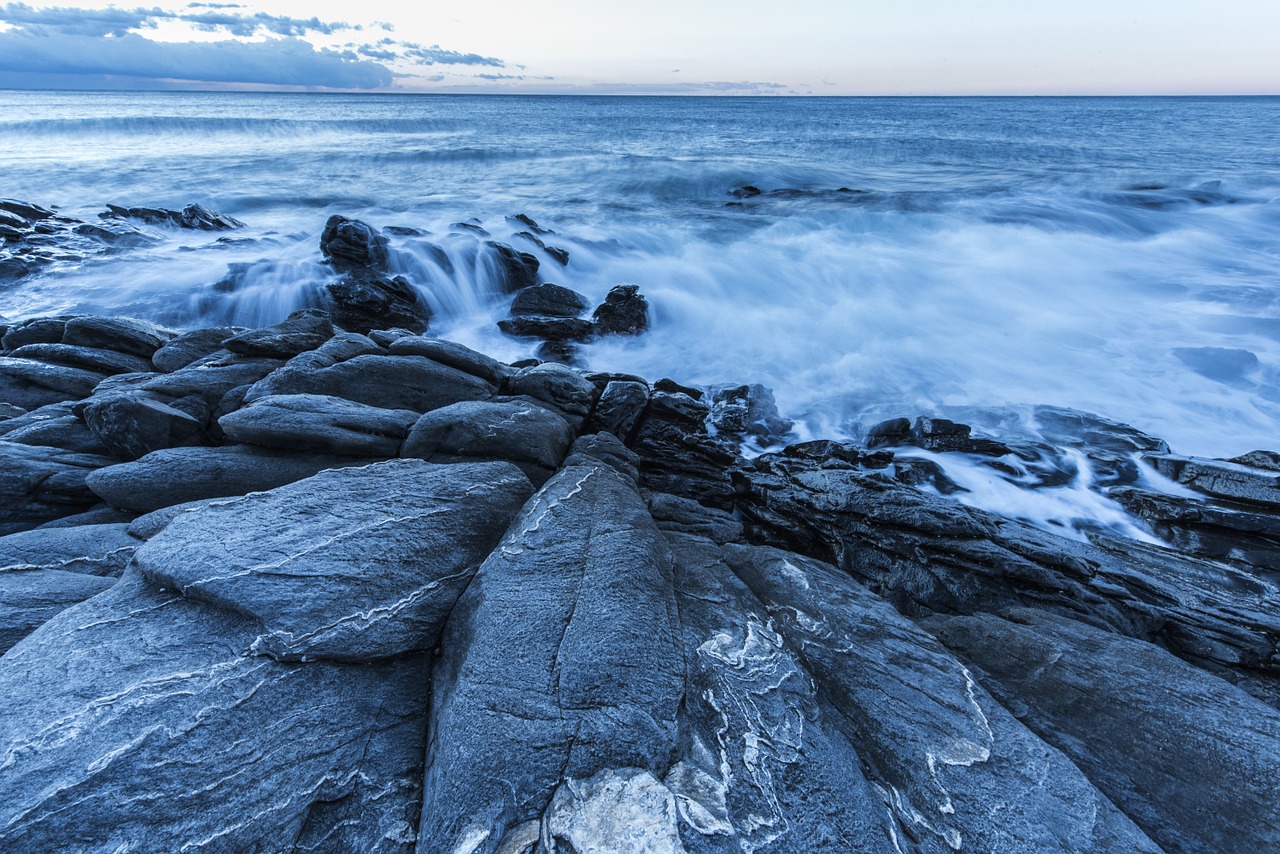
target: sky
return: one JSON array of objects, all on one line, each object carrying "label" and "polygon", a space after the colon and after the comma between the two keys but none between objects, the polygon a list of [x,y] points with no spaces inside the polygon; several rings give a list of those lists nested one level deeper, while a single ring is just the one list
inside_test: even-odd
[{"label": "sky", "polygon": [[240,3],[153,1],[152,5],[85,3],[0,3],[0,88],[210,89],[635,94],[833,95],[1280,94],[1280,4],[1272,0],[964,0],[647,0],[641,4],[606,0],[476,0],[446,4],[427,0],[270,0]]}]

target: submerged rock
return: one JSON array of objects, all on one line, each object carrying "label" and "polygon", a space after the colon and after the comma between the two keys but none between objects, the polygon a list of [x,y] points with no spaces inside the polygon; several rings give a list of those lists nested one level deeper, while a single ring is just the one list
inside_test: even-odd
[{"label": "submerged rock", "polygon": [[602,334],[636,335],[645,331],[649,324],[647,300],[639,294],[637,285],[617,285],[610,289],[603,303],[595,309],[593,316],[598,331]]}]

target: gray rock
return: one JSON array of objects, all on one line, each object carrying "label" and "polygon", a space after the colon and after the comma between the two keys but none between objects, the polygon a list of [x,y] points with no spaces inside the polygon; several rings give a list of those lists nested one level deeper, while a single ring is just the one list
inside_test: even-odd
[{"label": "gray rock", "polygon": [[1164,650],[1071,620],[1021,609],[1000,616],[938,617],[925,621],[928,628],[985,674],[984,683],[1035,732],[1068,755],[1112,801],[1134,819],[1160,845],[1169,851],[1227,851],[1276,850],[1280,845],[1280,712],[1242,691],[1171,656]]},{"label": "gray rock", "polygon": [[436,461],[451,461],[455,458],[499,459],[532,464],[546,470],[547,475],[561,463],[574,437],[573,432],[562,416],[531,400],[521,400],[460,402],[425,413],[415,422],[401,450],[401,456]]},{"label": "gray rock", "polygon": [[513,293],[538,283],[539,260],[534,255],[516,250],[510,246],[494,241],[486,241],[484,245],[488,251],[482,256],[483,262],[488,268],[500,290],[505,293]]},{"label": "gray rock", "polygon": [[725,559],[767,607],[775,630],[818,681],[862,759],[872,783],[880,789],[900,825],[929,847],[994,851],[1156,851],[1160,850],[1059,751],[1043,742],[1006,711],[940,643],[835,567],[762,547],[725,546]]},{"label": "gray rock", "polygon": [[358,403],[338,397],[313,394],[284,394],[258,397],[241,408],[220,418],[218,422],[228,437],[236,441],[282,450],[300,450],[347,455],[389,458],[397,456],[406,435],[418,417],[418,413],[410,410],[387,409]]},{"label": "gray rock", "polygon": [[0,209],[19,216],[30,221],[39,221],[54,216],[54,211],[26,201],[11,199],[0,199]]},{"label": "gray rock", "polygon": [[27,409],[8,403],[0,403],[0,423],[27,414]]},{"label": "gray rock", "polygon": [[214,231],[231,230],[245,227],[244,223],[230,216],[210,209],[198,204],[192,204],[183,208],[179,216],[179,225],[184,228]]},{"label": "gray rock", "polygon": [[151,379],[140,386],[143,391],[175,398],[180,398],[195,395],[204,399],[210,407],[216,406],[223,396],[234,388],[255,383],[284,364],[281,360],[261,357],[241,357],[222,350],[191,362],[186,366],[168,374]]},{"label": "gray rock", "polygon": [[98,395],[83,407],[82,416],[88,428],[112,454],[124,459],[136,459],[154,451],[167,448],[208,444],[208,437],[202,421],[181,410],[139,393]]},{"label": "gray rock", "polygon": [[635,429],[649,401],[649,387],[644,383],[625,380],[615,380],[607,383],[602,390],[599,400],[586,426],[588,432],[609,432],[625,442],[631,441],[634,436]]},{"label": "gray rock", "polygon": [[114,317],[80,316],[67,321],[61,344],[111,350],[150,359],[159,348],[176,335],[174,331],[147,321],[132,318]]},{"label": "gray rock", "polygon": [[598,331],[602,334],[636,335],[646,331],[649,324],[647,299],[638,293],[638,285],[617,285],[610,289],[604,302],[595,309],[593,316]]},{"label": "gray rock", "polygon": [[[424,852],[525,850],[545,830],[563,836],[574,831],[556,824],[591,822],[592,791],[611,785],[625,815],[604,817],[637,828],[651,820],[644,793],[655,794],[668,834],[676,819],[668,797],[654,790],[654,781],[665,775],[675,749],[685,663],[669,553],[629,480],[599,463],[562,469],[529,503],[466,589],[449,619],[432,679],[431,732],[418,851]],[[607,850],[623,838],[606,826],[594,828],[594,850]],[[597,806],[608,812],[608,793]]]},{"label": "gray rock", "polygon": [[120,222],[113,222],[108,224],[98,224],[86,223],[75,226],[72,230],[75,234],[95,240],[107,247],[117,248],[134,248],[154,245],[160,242],[158,238],[133,226]]},{"label": "gray rock", "polygon": [[494,387],[479,378],[421,356],[393,356],[361,355],[332,365],[314,368],[303,362],[294,362],[255,385],[246,396],[247,403],[271,395],[313,394],[334,396],[358,403],[395,410],[410,410],[421,413],[461,401],[487,399],[495,391]]},{"label": "gray rock", "polygon": [[42,528],[0,536],[0,568],[22,566],[62,570],[90,575],[119,577],[142,542],[128,534],[126,523],[84,525],[62,528]]},{"label": "gray rock", "polygon": [[29,344],[42,343],[61,343],[68,319],[64,318],[37,318],[10,326],[0,340],[4,350],[12,351]]},{"label": "gray rock", "polygon": [[0,656],[6,652],[19,641],[67,607],[92,597],[114,585],[117,580],[61,570],[30,567],[0,568]]},{"label": "gray rock", "polygon": [[1228,460],[1229,462],[1270,471],[1280,472],[1280,452],[1261,450],[1256,450]]},{"label": "gray rock", "polygon": [[110,452],[73,412],[71,403],[63,402],[42,407],[16,417],[0,421],[0,436],[7,442],[58,448],[76,453],[106,455]]},{"label": "gray rock", "polygon": [[753,437],[764,445],[782,442],[792,429],[792,423],[781,417],[772,391],[759,383],[736,386],[720,386],[713,389],[708,422],[719,432],[742,438]]},{"label": "gray rock", "polygon": [[[84,511],[73,515],[62,517],[42,524],[35,530],[42,530],[93,525],[128,524],[133,521],[135,514],[113,508],[102,502]],[[128,533],[134,534],[131,526]]]},{"label": "gray rock", "polygon": [[509,313],[513,316],[537,315],[566,318],[576,318],[586,311],[589,304],[584,296],[568,288],[548,283],[528,287],[518,292],[512,302]]},{"label": "gray rock", "polygon": [[429,306],[407,279],[399,276],[391,278],[366,270],[355,270],[326,285],[322,293],[322,302],[336,325],[351,332],[367,333],[378,329],[405,328],[417,334],[427,331],[432,314]]},{"label": "gray rock", "polygon": [[334,331],[330,318],[326,313],[313,309],[304,309],[294,312],[279,324],[249,331],[227,338],[222,344],[226,349],[238,355],[287,359],[320,346],[333,337]]},{"label": "gray rock", "polygon": [[444,365],[452,367],[492,383],[497,387],[511,374],[511,368],[497,360],[459,344],[441,339],[426,338],[419,336],[402,336],[389,344],[389,352],[393,355],[415,355],[424,356]]},{"label": "gray rock", "polygon": [[388,247],[389,241],[374,228],[366,223],[338,215],[333,215],[327,221],[320,240],[320,245],[323,255],[336,269],[345,270],[371,267],[384,270],[389,262]]},{"label": "gray rock", "polygon": [[86,486],[86,479],[91,471],[114,462],[111,458],[77,453],[55,448],[26,445],[0,441],[0,535],[31,529],[48,521],[81,512],[98,502],[98,497]]},{"label": "gray rock", "polygon": [[726,511],[704,506],[694,500],[659,492],[646,496],[648,506],[657,526],[665,532],[698,535],[720,544],[743,541],[743,525]]},{"label": "gray rock", "polygon": [[214,327],[195,330],[182,334],[168,341],[154,353],[151,360],[156,370],[166,373],[173,372],[222,349],[222,341],[246,331],[243,327]]},{"label": "gray rock", "polygon": [[239,499],[238,495],[233,497],[200,499],[158,509],[138,516],[129,522],[127,530],[130,535],[141,540],[149,540],[165,528],[176,518],[185,513],[193,512],[217,502],[233,502]]},{"label": "gray rock", "polygon": [[305,660],[320,658],[354,661],[390,657],[434,647],[444,622],[462,590],[533,490],[517,468],[503,462],[440,467],[419,461],[401,460],[326,472],[297,483],[234,500],[222,500],[178,515],[140,550],[136,561],[143,573],[161,587],[252,617],[262,626],[252,649],[278,659]]},{"label": "gray rock", "polygon": [[563,465],[589,465],[602,462],[621,474],[631,483],[639,483],[639,474],[637,468],[638,456],[608,432],[580,436],[575,441]]},{"label": "gray rock", "polygon": [[39,361],[27,359],[0,357],[0,400],[29,410],[61,401],[81,399],[89,395],[105,375],[94,371],[49,364]]},{"label": "gray rock", "polygon": [[497,325],[503,333],[516,337],[534,338],[557,342],[572,341],[584,341],[590,339],[595,333],[594,325],[589,321],[577,318],[520,316],[497,321]]},{"label": "gray rock", "polygon": [[243,495],[250,492],[270,489],[312,476],[325,469],[367,464],[368,459],[327,455],[282,452],[243,446],[212,448],[180,448],[157,451],[133,462],[110,465],[86,477],[81,474],[81,483],[88,485],[89,504],[100,499],[115,507],[140,512],[147,512],[196,500]]},{"label": "gray rock", "polygon": [[1143,458],[1163,475],[1193,489],[1215,497],[1261,505],[1280,509],[1280,473],[1272,470],[1218,460],[1162,454],[1149,454]]},{"label": "gray rock", "polygon": [[631,445],[641,458],[642,485],[656,492],[666,492],[727,510],[733,506],[734,491],[726,472],[736,458],[734,445],[709,435],[706,425],[709,409],[707,405],[682,393],[654,392]]},{"label": "gray rock", "polygon": [[178,850],[200,848],[223,851],[308,850],[403,852],[411,851],[424,741],[422,698],[427,690],[427,663],[417,655],[374,664],[282,663],[245,653],[258,633],[252,620],[156,590],[132,569],[116,586],[57,615],[0,658],[0,755],[5,756],[5,797],[0,804],[0,848],[15,851]]},{"label": "gray rock", "polygon": [[580,426],[591,411],[597,393],[594,385],[573,369],[555,363],[546,363],[520,369],[509,378],[507,388],[511,394],[527,396],[551,405],[565,415],[575,429]]},{"label": "gray rock", "polygon": [[18,348],[9,355],[15,358],[33,359],[51,364],[87,370],[109,375],[113,374],[147,372],[152,370],[152,362],[141,357],[104,349],[63,344],[29,344]]}]

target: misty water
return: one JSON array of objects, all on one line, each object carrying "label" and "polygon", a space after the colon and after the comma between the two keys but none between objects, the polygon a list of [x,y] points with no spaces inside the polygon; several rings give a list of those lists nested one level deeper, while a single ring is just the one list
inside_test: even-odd
[{"label": "misty water", "polygon": [[[0,195],[23,198],[90,220],[109,203],[179,208],[194,201],[244,220],[251,242],[215,243],[216,235],[155,228],[157,246],[56,268],[0,290],[0,313],[11,318],[80,311],[124,313],[182,326],[278,322],[333,275],[321,262],[317,239],[329,214],[429,230],[428,237],[393,237],[394,264],[432,304],[433,332],[511,360],[532,354],[533,344],[504,337],[492,324],[506,309],[488,271],[450,253],[449,224],[474,219],[502,240],[541,257],[543,277],[598,299],[615,283],[637,283],[652,305],[653,329],[645,337],[588,344],[583,351],[592,368],[675,378],[683,383],[760,382],[772,388],[800,437],[856,436],[884,417],[997,410],[1005,427],[1038,403],[1096,412],[1165,439],[1180,453],[1225,456],[1280,445],[1280,121],[1278,98],[644,98],[0,92]],[[515,237],[505,217],[520,212],[555,232],[544,239],[571,252],[567,268]],[[253,265],[234,294],[213,291],[231,262]]]}]

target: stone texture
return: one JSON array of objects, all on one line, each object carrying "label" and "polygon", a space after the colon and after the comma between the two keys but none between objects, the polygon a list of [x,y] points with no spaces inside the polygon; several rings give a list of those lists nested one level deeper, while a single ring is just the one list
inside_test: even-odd
[{"label": "stone texture", "polygon": [[168,341],[153,354],[151,362],[156,370],[167,373],[173,372],[222,349],[222,341],[246,331],[243,327],[214,327],[195,330],[179,335]]},{"label": "stone texture", "polygon": [[128,534],[128,525],[123,523],[108,524],[88,524],[72,527],[35,529],[0,536],[0,569],[25,566],[74,572],[90,575],[119,577],[142,542]]},{"label": "stone texture", "polygon": [[110,457],[82,454],[49,447],[33,446],[0,441],[0,535],[31,529],[51,520],[81,512],[100,501],[87,485],[85,480],[92,471],[115,462]]},{"label": "stone texture", "polygon": [[244,356],[278,358],[287,359],[320,346],[333,337],[334,330],[328,314],[314,309],[302,309],[289,315],[286,320],[274,325],[240,333],[224,340],[222,346],[233,353]]},{"label": "stone texture", "polygon": [[208,444],[209,439],[203,421],[186,412],[140,393],[105,394],[90,400],[81,410],[85,425],[112,454],[123,459],[136,459],[150,452],[167,448]]},{"label": "stone texture", "polygon": [[0,568],[0,656],[33,631],[66,608],[100,593],[114,585],[117,579],[92,576],[77,572],[31,567]]},{"label": "stone texture", "polygon": [[506,460],[538,466],[550,472],[560,464],[574,439],[573,431],[560,415],[531,400],[460,402],[428,412],[416,421],[403,445],[401,456],[443,461],[456,457]]},{"label": "stone texture", "polygon": [[389,458],[397,456],[405,436],[418,417],[415,411],[389,409],[357,403],[339,397],[311,394],[286,394],[258,397],[239,409],[220,418],[219,423],[226,435],[233,440],[279,450],[298,450],[346,455]]}]

